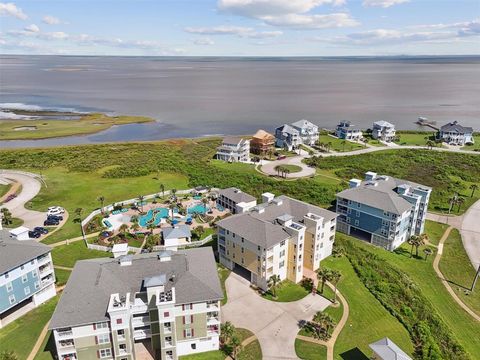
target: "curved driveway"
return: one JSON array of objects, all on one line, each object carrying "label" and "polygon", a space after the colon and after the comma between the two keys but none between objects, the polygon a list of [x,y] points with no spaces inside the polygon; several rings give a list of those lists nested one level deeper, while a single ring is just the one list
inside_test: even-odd
[{"label": "curved driveway", "polygon": [[471,206],[463,216],[460,231],[464,247],[466,251],[475,270],[480,266],[480,199]]},{"label": "curved driveway", "polygon": [[46,213],[26,209],[25,204],[36,196],[39,192],[41,188],[41,184],[35,174],[22,173],[14,171],[4,170],[0,170],[0,178],[12,180],[21,184],[22,186],[21,192],[17,196],[17,197],[6,203],[0,206],[7,208],[12,213],[13,217],[19,218],[23,220],[25,226],[31,229],[37,226],[42,226],[46,217]]},{"label": "curved driveway", "polygon": [[264,165],[260,168],[262,172],[268,175],[274,176],[278,175],[277,171],[274,169],[278,166],[285,165],[295,165],[300,167],[303,169],[299,172],[291,173],[286,175],[287,178],[295,178],[306,177],[314,175],[316,170],[312,167],[309,167],[301,161],[308,156],[295,156],[293,157],[289,157],[285,159],[273,161],[268,163]]},{"label": "curved driveway", "polygon": [[251,289],[248,281],[232,271],[226,282],[226,288],[228,296],[228,303],[222,307],[222,321],[230,321],[237,327],[249,329],[256,335],[260,343],[264,360],[297,359],[294,345],[297,334],[300,329],[299,325],[300,321],[309,321],[317,311],[322,311],[330,305],[330,301],[318,295],[309,295],[298,301],[286,303],[275,302],[264,299]]}]

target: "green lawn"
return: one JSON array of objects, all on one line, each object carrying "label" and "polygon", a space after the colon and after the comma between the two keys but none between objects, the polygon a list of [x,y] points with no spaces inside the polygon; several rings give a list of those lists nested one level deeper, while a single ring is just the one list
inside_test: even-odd
[{"label": "green lawn", "polygon": [[219,264],[217,264],[217,268],[221,284],[224,295],[224,297],[221,303],[223,305],[225,305],[227,303],[228,297],[227,299],[227,294],[225,286],[225,282],[228,277],[229,276],[231,271],[225,267]]},{"label": "green lawn", "polygon": [[164,184],[166,189],[176,188],[182,190],[188,188],[188,182],[186,177],[180,174],[168,173],[155,174],[130,178],[126,181],[121,179],[102,177],[104,168],[91,172],[70,172],[63,168],[52,168],[43,171],[48,187],[42,187],[41,191],[31,202],[31,209],[45,211],[46,207],[57,205],[62,206],[69,211],[70,216],[67,222],[60,230],[49,236],[42,242],[50,244],[70,238],[81,236],[80,224],[74,222],[76,208],[80,207],[84,209],[83,216],[87,215],[93,210],[99,207],[101,203],[97,200],[99,196],[105,196],[105,204],[113,203],[143,195],[159,192],[159,185]]},{"label": "green lawn", "polygon": [[14,350],[19,359],[26,359],[27,358],[42,330],[49,320],[52,315],[59,298],[58,295],[44,304],[34,309],[15,321],[0,329],[0,352]]},{"label": "green lawn", "polygon": [[9,228],[12,229],[20,226],[23,225],[24,221],[22,219],[13,217],[11,218],[12,222],[10,224],[6,225],[5,224],[5,228]]},{"label": "green lawn", "polygon": [[284,165],[279,165],[275,167],[275,170],[280,172],[281,173],[283,169],[283,171],[287,171],[287,170],[291,173],[296,173],[302,171],[302,169],[301,167],[297,165],[286,164]]},{"label": "green lawn", "polygon": [[428,233],[430,243],[437,245],[439,241],[445,232],[448,227],[448,225],[428,220],[426,220],[425,224],[425,228],[424,230],[427,235]]},{"label": "green lawn", "polygon": [[180,356],[179,359],[182,360],[225,360],[226,356],[222,351],[218,350],[214,351],[211,351],[197,354]]},{"label": "green lawn", "polygon": [[[340,302],[337,297],[337,303],[336,305],[332,304],[325,309],[324,312],[330,315],[335,321],[337,323],[339,322],[343,314],[343,306],[341,302]],[[325,285],[324,292],[323,296],[328,299],[332,301],[334,298],[334,292],[329,287]]]},{"label": "green lawn", "polygon": [[372,355],[369,344],[386,336],[390,338],[406,352],[411,354],[413,351],[413,346],[408,333],[401,323],[386,310],[361,282],[346,257],[336,258],[330,257],[322,261],[322,265],[328,268],[337,270],[342,273],[342,277],[338,285],[338,287],[346,299],[349,305],[349,317],[337,340],[335,347],[335,359],[366,359],[360,355],[360,351],[367,357]]},{"label": "green lawn", "polygon": [[399,136],[401,141],[395,142],[400,145],[421,146],[425,146],[427,140],[424,138],[428,137],[428,139],[434,141],[435,139],[435,134],[432,132],[424,131],[426,132],[407,132],[397,131],[397,136]]},{"label": "green lawn", "polygon": [[[260,345],[258,340],[254,340],[254,341],[242,348],[240,352],[237,357],[238,360],[258,360],[262,359],[262,353]],[[236,328],[236,333],[242,343],[245,340],[254,335],[250,330],[241,328]]]},{"label": "green lawn", "polygon": [[11,186],[10,184],[6,185],[2,184],[0,184],[0,198],[4,195],[10,190]]},{"label": "green lawn", "polygon": [[56,247],[52,249],[52,254],[53,262],[55,265],[67,267],[74,267],[76,261],[94,258],[110,257],[112,253],[102,252],[104,251],[91,250],[87,248],[83,241],[78,241],[68,244],[70,245],[63,245]]},{"label": "green lawn", "polygon": [[56,285],[59,286],[65,285],[67,283],[68,279],[71,274],[71,271],[62,269],[55,268],[56,281]]},{"label": "green lawn", "polygon": [[210,164],[217,168],[234,172],[249,173],[257,173],[255,169],[255,165],[237,162],[229,163],[224,161],[213,159],[214,160],[210,160]]},{"label": "green lawn", "polygon": [[327,135],[320,135],[319,140],[320,143],[327,143],[325,144],[331,143],[330,151],[343,152],[347,152],[356,150],[364,148],[364,146],[360,144],[340,139]]},{"label": "green lawn", "polygon": [[53,337],[51,331],[49,331],[34,359],[35,360],[51,360],[55,359],[54,355],[56,354],[54,338]]},{"label": "green lawn", "polygon": [[309,360],[325,360],[327,357],[327,348],[322,345],[313,343],[298,339],[295,339],[295,350],[297,355],[300,359]]},{"label": "green lawn", "polygon": [[[441,282],[437,277],[432,265],[435,253],[426,261],[422,258],[418,259],[410,257],[410,245],[404,244],[394,252],[388,252],[383,249],[377,248],[358,240],[354,239],[355,244],[375,254],[408,275],[413,282],[417,284],[422,291],[422,294],[429,300],[440,317],[446,324],[453,334],[454,338],[463,346],[472,359],[475,359],[476,354],[480,354],[480,342],[476,341],[480,332],[480,323],[477,322],[461,309],[454,301]],[[418,253],[423,256],[422,247]],[[346,299],[350,302],[350,296]]]},{"label": "green lawn", "polygon": [[270,292],[264,293],[263,297],[269,300],[279,302],[288,302],[300,300],[310,293],[310,292],[300,285],[288,280],[283,280],[279,285],[276,291],[276,295],[275,299]]},{"label": "green lawn", "polygon": [[453,229],[450,234],[445,243],[442,257],[439,264],[440,270],[450,284],[451,287],[462,300],[465,303],[478,314],[480,314],[480,286],[478,281],[475,292],[469,292],[476,273],[476,269],[472,265],[466,253],[462,243],[461,235],[457,229]]}]

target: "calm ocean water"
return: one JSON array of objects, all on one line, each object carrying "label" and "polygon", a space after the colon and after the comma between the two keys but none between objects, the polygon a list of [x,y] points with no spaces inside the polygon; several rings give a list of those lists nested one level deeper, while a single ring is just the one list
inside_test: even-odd
[{"label": "calm ocean water", "polygon": [[158,121],[153,124],[135,124],[116,127],[95,135],[46,140],[0,142],[0,147],[34,146],[160,139],[176,137],[193,137],[217,134],[250,134],[261,128],[271,132],[276,126],[304,118],[326,128],[333,128],[339,120],[348,119],[361,128],[368,128],[373,121],[384,119],[395,124],[401,129],[418,129],[414,122],[421,115],[442,124],[453,119],[480,130],[480,57],[370,58],[202,58],[116,57],[11,56],[1,55],[0,60],[0,103],[17,103],[44,108],[66,108],[81,111],[103,111],[112,113],[150,116]]}]

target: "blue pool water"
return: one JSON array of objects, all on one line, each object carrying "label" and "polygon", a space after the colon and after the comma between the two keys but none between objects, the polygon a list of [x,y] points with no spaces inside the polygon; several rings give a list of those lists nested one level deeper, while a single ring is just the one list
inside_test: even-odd
[{"label": "blue pool water", "polygon": [[207,212],[209,208],[202,204],[198,204],[193,206],[189,208],[188,209],[188,214],[192,214],[199,213],[203,214]]},{"label": "blue pool water", "polygon": [[201,200],[202,198],[202,196],[200,195],[195,195],[197,196],[193,196],[193,199],[197,200]]},{"label": "blue pool water", "polygon": [[[155,218],[153,221],[153,225],[158,225],[161,221],[162,218],[168,218],[170,213],[170,210],[166,208],[159,208],[155,209]],[[147,226],[152,220],[154,216],[154,210],[149,210],[146,215],[140,216],[139,219],[139,225],[143,227],[147,227]],[[178,211],[174,210],[175,214]]]}]

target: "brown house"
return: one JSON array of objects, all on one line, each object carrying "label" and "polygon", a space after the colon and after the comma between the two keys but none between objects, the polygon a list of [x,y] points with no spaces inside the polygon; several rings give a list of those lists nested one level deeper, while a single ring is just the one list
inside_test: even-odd
[{"label": "brown house", "polygon": [[251,140],[250,145],[250,149],[252,153],[259,155],[263,155],[268,154],[269,149],[273,149],[275,141],[275,137],[271,134],[263,130],[258,130]]}]

